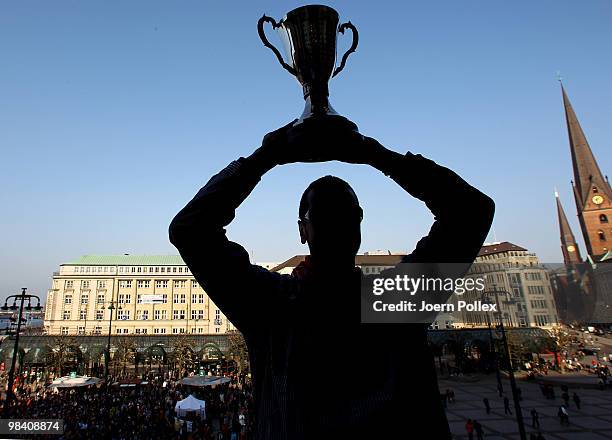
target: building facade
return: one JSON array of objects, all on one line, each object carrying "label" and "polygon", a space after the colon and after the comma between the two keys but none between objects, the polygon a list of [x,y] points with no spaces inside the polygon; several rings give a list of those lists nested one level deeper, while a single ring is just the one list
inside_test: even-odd
[{"label": "building facade", "polygon": [[[549,270],[540,263],[536,254],[529,252],[524,248],[508,242],[498,242],[490,244],[486,244],[482,247],[468,276],[475,277],[484,277],[485,281],[484,292],[469,292],[465,294],[463,300],[470,302],[484,299],[492,303],[497,302],[505,327],[529,327],[550,328],[559,325],[557,309],[551,285]],[[496,313],[463,311],[456,325],[462,327],[478,327],[497,323],[500,316]]]},{"label": "building facade", "polygon": [[147,256],[123,255],[119,256],[84,256],[74,261],[60,265],[59,271],[53,274],[52,286],[47,295],[44,326],[48,334],[73,335],[106,335],[110,330],[113,335],[141,334],[146,335],[179,334],[223,334],[235,328],[210,299],[179,256]]}]

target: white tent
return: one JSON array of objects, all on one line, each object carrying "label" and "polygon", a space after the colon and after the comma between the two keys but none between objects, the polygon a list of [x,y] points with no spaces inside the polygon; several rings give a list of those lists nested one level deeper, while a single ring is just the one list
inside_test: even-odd
[{"label": "white tent", "polygon": [[184,416],[190,411],[194,411],[202,419],[206,419],[205,410],[205,401],[197,399],[193,395],[189,395],[189,396],[182,400],[177,402],[175,406],[175,410],[178,416]]},{"label": "white tent", "polygon": [[97,378],[93,377],[83,376],[77,376],[73,377],[69,376],[65,376],[54,380],[49,386],[51,388],[70,388],[94,385],[100,382],[101,380]]}]

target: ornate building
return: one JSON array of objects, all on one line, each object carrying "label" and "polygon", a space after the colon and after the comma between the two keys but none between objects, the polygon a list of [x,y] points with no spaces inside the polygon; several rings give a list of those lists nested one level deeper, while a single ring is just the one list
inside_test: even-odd
[{"label": "ornate building", "polygon": [[[222,334],[234,328],[197,282],[180,256],[139,256],[133,255],[111,256],[88,256],[60,265],[59,271],[53,274],[52,287],[48,292],[45,315],[45,327],[48,334],[77,335],[107,335],[110,328],[112,335],[128,335],[132,334],[149,335],[182,334]],[[114,315],[110,323],[111,310]]]}]

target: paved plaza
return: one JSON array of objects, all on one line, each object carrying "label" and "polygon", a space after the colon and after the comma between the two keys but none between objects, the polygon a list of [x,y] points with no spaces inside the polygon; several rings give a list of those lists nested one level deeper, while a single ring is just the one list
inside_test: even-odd
[{"label": "paved plaza", "polygon": [[[539,412],[540,429],[545,439],[587,440],[612,439],[612,388],[602,391],[596,388],[581,388],[569,384],[570,403],[568,409],[570,426],[562,426],[557,415],[558,407],[564,403],[561,397],[562,392],[559,385],[555,386],[555,400],[547,400],[543,395],[537,383],[522,381],[517,381],[518,385],[521,389],[523,398],[521,405],[528,439],[531,432],[539,431],[531,427],[531,411],[534,407]],[[440,392],[444,393],[447,388],[455,392],[455,402],[447,405],[447,416],[454,439],[468,439],[465,426],[468,417],[476,420],[484,427],[484,438],[488,440],[501,439],[520,439],[515,415],[504,415],[503,398],[498,397],[495,375],[490,375],[473,382],[463,382],[441,379],[439,383]],[[510,399],[510,406],[514,414],[514,408],[509,381],[504,379],[503,383],[505,395]],[[576,391],[581,400],[581,410],[577,409],[571,397]],[[489,400],[492,412],[487,416],[483,401],[486,396]],[[477,439],[476,432],[473,439]]]}]

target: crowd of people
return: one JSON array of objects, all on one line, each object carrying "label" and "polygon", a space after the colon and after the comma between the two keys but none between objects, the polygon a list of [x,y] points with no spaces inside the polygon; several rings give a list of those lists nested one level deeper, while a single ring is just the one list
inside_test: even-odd
[{"label": "crowd of people", "polygon": [[[160,378],[135,387],[103,386],[63,389],[45,388],[43,384],[26,387],[18,391],[11,407],[4,414],[3,418],[42,419],[63,419],[64,429],[63,440],[100,438],[117,440],[182,439],[224,440],[247,440],[252,437],[253,425],[253,404],[252,387],[249,379],[243,375],[233,375],[229,383],[204,387],[188,387]],[[205,402],[205,417],[199,417],[194,413],[178,419],[175,412],[175,404],[190,394]]]}]

